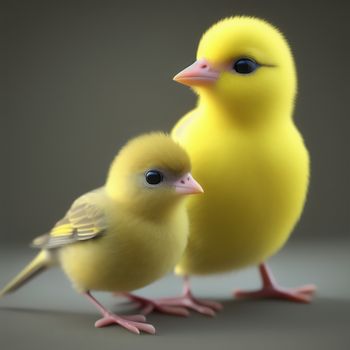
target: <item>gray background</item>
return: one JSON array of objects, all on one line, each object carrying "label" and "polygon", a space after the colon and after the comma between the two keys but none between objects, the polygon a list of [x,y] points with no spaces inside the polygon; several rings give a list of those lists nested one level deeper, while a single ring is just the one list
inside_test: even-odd
[{"label": "gray background", "polygon": [[[52,342],[63,341],[66,347],[82,346],[120,348],[161,347],[178,342],[178,346],[210,348],[215,346],[250,349],[262,344],[277,349],[287,346],[329,348],[332,344],[341,349],[350,339],[345,330],[350,328],[349,266],[349,133],[349,6],[346,1],[270,1],[266,0],[206,1],[113,1],[107,2],[1,1],[1,97],[1,149],[2,163],[1,180],[0,285],[4,283],[31,257],[32,251],[24,249],[33,237],[46,231],[64,212],[75,197],[103,183],[109,163],[121,145],[130,137],[149,130],[169,130],[176,121],[195,104],[195,97],[188,89],[173,82],[171,77],[195,59],[196,46],[204,30],[220,18],[238,14],[254,15],[267,19],[282,30],[292,46],[299,72],[299,90],[295,119],[304,136],[312,158],[312,177],[310,191],[304,214],[289,243],[271,262],[282,282],[291,285],[312,280],[320,285],[319,297],[313,305],[305,306],[268,302],[243,303],[230,301],[230,292],[234,286],[257,286],[258,280],[254,270],[242,274],[195,279],[195,291],[200,295],[224,299],[226,308],[214,321],[195,316],[187,320],[154,315],[149,318],[161,332],[158,337],[135,337],[118,329],[93,330],[94,310],[71,291],[62,274],[53,271],[0,303],[0,341],[11,349],[26,341],[26,348],[54,347]],[[175,294],[180,285],[171,276],[140,292],[149,295]]]}]

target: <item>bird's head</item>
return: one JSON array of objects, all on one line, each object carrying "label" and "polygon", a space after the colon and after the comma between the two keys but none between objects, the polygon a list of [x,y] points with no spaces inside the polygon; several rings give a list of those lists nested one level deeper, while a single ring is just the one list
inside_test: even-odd
[{"label": "bird's head", "polygon": [[289,46],[281,33],[271,25],[263,20],[250,17],[231,17],[223,20],[212,26],[203,36],[200,41],[197,53],[197,61],[174,77],[175,81],[192,87],[200,96],[200,102],[226,109],[234,115],[243,119],[264,117],[280,110],[285,114],[285,109],[289,107],[292,112],[296,88],[296,76],[293,58]]},{"label": "bird's head", "polygon": [[189,156],[184,149],[167,135],[160,132],[154,132],[148,134],[142,135],[131,140],[122,148],[112,163],[110,169],[107,180],[106,187],[107,192],[111,197],[132,207],[136,210],[146,213],[155,211],[154,214],[170,207],[184,197],[184,195],[202,193],[203,189],[192,176],[190,172],[191,168]]}]

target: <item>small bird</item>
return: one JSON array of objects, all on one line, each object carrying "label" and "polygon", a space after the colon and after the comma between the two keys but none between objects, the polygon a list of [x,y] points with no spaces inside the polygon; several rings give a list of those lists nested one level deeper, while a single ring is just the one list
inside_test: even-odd
[{"label": "small bird", "polygon": [[188,202],[190,233],[187,248],[176,268],[176,273],[185,276],[185,292],[183,296],[161,301],[170,305],[183,305],[212,316],[221,306],[216,303],[197,300],[191,295],[187,276],[219,273],[254,265],[259,266],[263,284],[261,291],[236,291],[236,297],[275,298],[286,299],[299,302],[309,302],[315,289],[313,285],[289,289],[279,287],[274,279],[265,262],[285,244],[302,212],[309,184],[309,156],[301,135],[292,118],[297,85],[294,60],[288,43],[278,29],[261,19],[243,16],[223,19],[209,29],[201,38],[197,53],[197,61],[174,77],[175,81],[191,87],[199,97],[197,106],[180,120],[173,129],[172,135],[189,153],[192,164],[192,173],[205,189],[205,196],[190,198]]},{"label": "small bird", "polygon": [[202,188],[190,174],[190,161],[186,152],[167,135],[159,132],[154,132],[134,138],[122,148],[111,164],[106,183],[103,187],[87,193],[76,199],[64,217],[46,234],[34,239],[33,246],[41,250],[31,263],[0,292],[0,297],[15,290],[40,272],[54,265],[59,264],[72,283],[76,290],[88,298],[104,316],[94,324],[98,327],[116,324],[138,334],[142,331],[154,334],[156,329],[146,322],[144,315],[119,316],[109,311],[94,298],[90,291],[94,290],[124,293],[143,287],[160,278],[175,266],[186,246],[188,233],[188,219],[184,199],[186,195],[204,192]]}]

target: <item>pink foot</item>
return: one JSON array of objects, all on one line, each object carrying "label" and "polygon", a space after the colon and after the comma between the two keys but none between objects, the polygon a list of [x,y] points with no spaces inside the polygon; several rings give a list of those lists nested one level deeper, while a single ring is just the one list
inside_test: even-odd
[{"label": "pink foot", "polygon": [[150,324],[145,323],[146,319],[144,315],[128,315],[122,317],[114,314],[109,311],[92,296],[90,292],[83,293],[97,308],[101,313],[103,317],[95,323],[95,327],[99,328],[102,327],[108,326],[112,324],[116,324],[121,326],[126,329],[136,334],[140,334],[140,330],[141,331],[151,334],[155,334],[155,328]]},{"label": "pink foot", "polygon": [[157,301],[159,305],[176,306],[190,309],[207,316],[215,316],[216,312],[221,310],[223,307],[221,304],[213,301],[198,299],[194,298],[191,292],[188,292],[179,297],[161,299]]},{"label": "pink foot", "polygon": [[163,313],[177,316],[181,316],[185,317],[189,316],[189,313],[187,309],[183,307],[172,306],[168,305],[161,305],[161,303],[160,302],[156,300],[152,300],[144,298],[128,293],[124,293],[122,294],[130,300],[139,304],[141,308],[142,308],[140,312],[144,315],[147,315],[155,311]]},{"label": "pink foot", "polygon": [[216,312],[222,309],[222,304],[212,301],[202,300],[194,298],[191,292],[188,277],[184,277],[184,291],[182,296],[178,297],[153,300],[146,299],[144,298],[127,293],[123,293],[127,298],[140,304],[143,308],[141,312],[146,315],[154,311],[158,311],[164,313],[179,316],[189,316],[189,311],[186,309],[190,309],[202,314],[209,316],[214,316]]},{"label": "pink foot", "polygon": [[202,300],[194,298],[191,291],[188,277],[186,275],[184,278],[184,286],[183,295],[179,297],[168,298],[157,300],[157,304],[161,306],[172,307],[179,307],[193,310],[201,314],[209,316],[215,316],[216,312],[221,310],[223,307],[221,304],[213,301]]},{"label": "pink foot", "polygon": [[262,278],[263,286],[260,290],[252,291],[242,291],[238,290],[234,292],[234,297],[241,299],[247,299],[252,298],[257,299],[264,298],[279,299],[303,303],[308,303],[312,301],[312,297],[316,290],[316,286],[312,285],[307,285],[300,287],[287,289],[287,288],[280,287],[278,286],[266,264],[260,264],[259,267],[260,273]]},{"label": "pink foot", "polygon": [[155,328],[150,324],[145,323],[145,317],[142,315],[125,316],[121,317],[117,315],[111,313],[107,313],[95,323],[95,327],[99,328],[111,325],[111,324],[115,324],[119,325],[128,330],[136,334],[140,334],[140,330],[150,334],[155,334]]}]

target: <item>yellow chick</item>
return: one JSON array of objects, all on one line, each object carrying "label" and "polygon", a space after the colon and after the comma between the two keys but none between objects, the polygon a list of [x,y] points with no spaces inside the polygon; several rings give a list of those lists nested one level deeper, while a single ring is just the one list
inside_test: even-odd
[{"label": "yellow chick", "polygon": [[91,294],[91,290],[118,292],[126,292],[143,287],[161,277],[172,269],[180,258],[185,248],[188,234],[188,219],[184,201],[185,195],[204,192],[201,187],[190,174],[190,161],[186,152],[167,135],[160,133],[150,133],[133,139],[123,147],[112,163],[105,186],[85,194],[76,200],[63,218],[57,222],[50,232],[33,240],[33,246],[42,249],[31,263],[12,281],[0,293],[0,297],[15,290],[38,273],[55,264],[60,265],[78,292],[84,294],[97,308],[103,316],[94,326],[101,327],[113,324],[117,324],[137,334],[141,332],[155,333],[154,327],[146,323],[144,315],[120,316],[112,313],[100,304]]},{"label": "yellow chick", "polygon": [[[258,264],[264,285],[261,290],[248,292],[237,292],[236,297],[272,297],[308,303],[315,289],[312,285],[290,289],[280,288],[274,280],[266,265],[265,261],[279,250],[286,242],[302,212],[309,182],[309,156],[302,137],[292,119],[297,83],[294,60],[290,49],[283,35],[275,28],[264,20],[250,17],[233,17],[222,20],[210,28],[201,38],[197,53],[197,61],[174,77],[175,81],[190,86],[199,96],[197,106],[180,120],[173,129],[172,135],[189,153],[192,163],[194,175],[206,190],[205,196],[191,198],[188,202],[190,225],[190,234],[187,248],[176,268],[177,273],[185,276],[218,273],[246,267]],[[196,300],[192,297],[186,277],[185,294],[180,298],[167,300],[169,304],[187,306],[211,316],[221,305]]]}]

